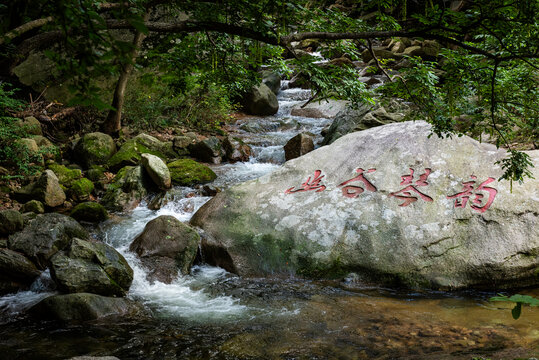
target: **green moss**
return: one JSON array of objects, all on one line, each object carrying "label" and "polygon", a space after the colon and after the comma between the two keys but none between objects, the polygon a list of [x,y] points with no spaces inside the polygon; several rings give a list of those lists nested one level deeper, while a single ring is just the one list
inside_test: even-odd
[{"label": "green moss", "polygon": [[101,166],[93,165],[87,172],[86,177],[92,181],[96,182],[102,180],[105,176],[104,177],[105,168]]},{"label": "green moss", "polygon": [[140,143],[139,143],[134,139],[128,141],[121,147],[119,151],[110,158],[107,163],[108,167],[113,170],[116,170],[126,166],[131,166],[138,165],[141,159],[141,154],[148,153],[159,157],[164,160],[166,160],[166,156],[164,156],[161,152],[152,150]]},{"label": "green moss", "polygon": [[107,210],[103,206],[98,203],[94,202],[85,202],[77,205],[72,211],[70,216],[79,221],[100,222],[106,220],[109,216]]},{"label": "green moss", "polygon": [[176,185],[181,185],[186,186],[205,183],[213,181],[217,176],[210,168],[191,159],[181,159],[168,164],[167,163],[171,176],[172,182]]},{"label": "green moss", "polygon": [[58,178],[60,184],[67,188],[71,187],[76,180],[82,178],[82,173],[80,169],[69,169],[62,165],[56,164],[52,164],[47,167],[53,171]]},{"label": "green moss", "polygon": [[70,192],[73,197],[78,200],[83,200],[88,198],[91,193],[94,189],[94,184],[89,180],[85,178],[81,178],[73,182],[73,183],[70,189]]}]

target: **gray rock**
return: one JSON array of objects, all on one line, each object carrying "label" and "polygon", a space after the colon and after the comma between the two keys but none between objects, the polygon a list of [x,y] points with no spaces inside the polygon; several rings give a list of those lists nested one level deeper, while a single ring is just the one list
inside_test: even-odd
[{"label": "gray rock", "polygon": [[135,167],[127,166],[121,169],[107,189],[101,201],[102,205],[112,211],[126,211],[134,209],[142,200],[154,186],[153,182],[143,168],[140,165]]},{"label": "gray rock", "polygon": [[242,101],[246,111],[250,114],[255,115],[259,115],[263,116],[270,115],[277,113],[279,107],[276,95],[272,91],[266,84],[262,83],[262,84],[253,87],[245,96]]},{"label": "gray rock", "polygon": [[66,322],[77,322],[95,320],[111,317],[137,317],[144,313],[143,307],[131,300],[123,298],[115,298],[86,293],[76,293],[78,294],[57,295],[46,298],[29,310],[36,317],[42,319],[60,320]]},{"label": "gray rock", "polygon": [[308,104],[302,108],[300,104],[296,105],[291,111],[291,115],[296,116],[308,117],[313,118],[331,118],[335,117],[338,113],[345,109],[348,101],[340,100],[334,100],[330,99],[328,100],[324,100],[320,102],[312,102]]},{"label": "gray rock", "polygon": [[395,123],[351,134],[290,162],[272,173],[228,189],[218,194],[195,214],[191,223],[202,228],[231,259],[239,274],[249,276],[276,274],[297,274],[314,277],[340,277],[352,271],[377,282],[415,287],[448,288],[509,288],[538,285],[539,254],[539,193],[539,151],[528,152],[535,166],[531,171],[535,179],[527,179],[522,185],[513,183],[512,192],[508,181],[498,181],[503,171],[497,162],[507,156],[506,152],[466,137],[441,139],[436,136],[428,137],[432,127],[423,121]]},{"label": "gray rock", "polygon": [[74,150],[77,162],[89,169],[93,165],[98,165],[105,164],[116,152],[116,146],[112,137],[106,134],[98,132],[85,134],[77,143]]},{"label": "gray rock", "polygon": [[44,269],[48,266],[49,260],[55,253],[69,246],[71,240],[75,237],[85,239],[89,237],[87,231],[76,221],[70,217],[56,213],[48,213],[39,215],[33,220],[21,231],[10,236],[8,240],[8,247],[12,250],[22,253],[34,262],[39,269]]},{"label": "gray rock", "polygon": [[40,273],[40,272],[32,262],[23,255],[17,252],[4,248],[0,248],[0,294],[5,294],[18,291],[19,290],[28,287]]},{"label": "gray rock", "polygon": [[281,86],[281,78],[279,74],[274,72],[267,72],[263,74],[263,78],[262,82],[276,95],[279,93]]},{"label": "gray rock", "polygon": [[84,292],[97,294],[107,296],[122,296],[126,294],[130,286],[133,279],[133,271],[123,256],[110,246],[103,243],[93,243],[79,239],[73,239],[69,250],[57,252],[51,259],[51,276],[60,290],[69,293],[77,293]]},{"label": "gray rock", "polygon": [[37,200],[30,200],[22,206],[21,211],[24,213],[28,212],[32,212],[36,214],[41,214],[45,212],[45,209],[43,203]]},{"label": "gray rock", "polygon": [[291,139],[286,143],[284,147],[285,153],[285,157],[286,161],[299,157],[305,154],[314,150],[314,145],[312,137],[308,135],[304,134],[298,134]]},{"label": "gray rock", "polygon": [[66,199],[66,195],[60,186],[58,179],[52,170],[45,170],[37,181],[26,186],[18,190],[13,193],[15,199],[22,201],[39,200],[49,207],[54,207],[62,205]]},{"label": "gray rock", "polygon": [[210,163],[219,164],[222,160],[223,153],[221,143],[218,138],[213,136],[209,138],[195,143],[189,146],[189,150],[192,156],[201,161]]},{"label": "gray rock", "polygon": [[24,225],[24,221],[22,215],[18,211],[9,209],[10,210],[4,210],[0,211],[0,236],[5,235],[10,235],[18,231],[22,230]]},{"label": "gray rock", "polygon": [[161,157],[160,154],[162,154],[167,158],[172,158],[176,156],[174,149],[173,151],[174,146],[172,141],[162,141],[154,137],[144,133],[142,133],[133,138],[134,141],[141,146],[150,150],[149,152],[143,151],[141,153],[152,153],[157,156]]},{"label": "gray rock", "polygon": [[187,274],[195,258],[197,252],[199,240],[199,236],[197,232],[189,226],[184,224],[172,216],[166,215],[162,215],[148,223],[141,234],[134,239],[130,246],[130,250],[137,253],[144,265],[150,269],[151,273],[150,277],[164,282],[169,283],[177,276],[178,270],[183,274]]},{"label": "gray rock", "polygon": [[244,143],[240,140],[233,138],[229,136],[224,139],[223,143],[223,147],[227,160],[234,162],[242,161],[244,162],[248,161],[251,155],[252,151],[250,146]]},{"label": "gray rock", "polygon": [[170,188],[172,184],[170,172],[167,166],[163,160],[158,157],[154,155],[148,154],[141,154],[141,163],[148,174],[158,188],[162,190],[166,190]]}]

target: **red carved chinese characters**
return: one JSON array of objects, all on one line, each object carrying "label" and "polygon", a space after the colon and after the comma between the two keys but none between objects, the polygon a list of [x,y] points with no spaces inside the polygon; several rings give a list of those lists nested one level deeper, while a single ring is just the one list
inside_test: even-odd
[{"label": "red carved chinese characters", "polygon": [[[447,196],[448,199],[455,199],[454,207],[465,208],[468,201],[473,194],[475,196],[472,201],[471,208],[476,211],[483,213],[491,206],[497,193],[497,190],[491,187],[485,186],[496,180],[490,177],[485,181],[483,182],[474,190],[474,185],[476,182],[477,177],[471,174],[472,181],[463,182],[463,191],[454,195]],[[488,198],[483,202],[484,195],[479,192],[484,192],[488,193]]]},{"label": "red carved chinese characters", "polygon": [[[366,189],[372,192],[376,192],[377,191],[376,187],[365,178],[364,175],[365,169],[359,168],[355,170],[359,174],[355,177],[340,184],[339,187],[342,187],[342,194],[346,197],[351,198],[355,198],[359,196]],[[360,186],[354,185],[346,185],[355,181],[359,181],[364,183],[365,189]],[[376,171],[376,169],[370,169],[366,172],[369,173]]]},{"label": "red carved chinese characters", "polygon": [[293,186],[285,191],[285,194],[289,194],[299,192],[311,191],[315,190],[316,192],[320,192],[326,190],[326,186],[320,184],[321,180],[325,177],[325,175],[321,175],[321,170],[316,170],[312,181],[310,175],[308,178],[304,183],[302,183],[300,188],[296,189],[295,190]]},{"label": "red carved chinese characters", "polygon": [[421,176],[420,174],[419,180],[415,181],[415,185],[412,185],[414,177],[414,170],[410,167],[410,175],[401,175],[401,181],[400,185],[408,185],[408,186],[396,192],[390,193],[389,196],[393,196],[404,201],[403,203],[399,204],[399,206],[404,207],[409,205],[414,202],[418,200],[417,196],[412,193],[416,193],[423,200],[428,202],[432,202],[433,200],[431,197],[419,191],[416,187],[419,186],[427,186],[428,184],[427,179],[431,172],[431,169],[425,167],[425,171]]}]

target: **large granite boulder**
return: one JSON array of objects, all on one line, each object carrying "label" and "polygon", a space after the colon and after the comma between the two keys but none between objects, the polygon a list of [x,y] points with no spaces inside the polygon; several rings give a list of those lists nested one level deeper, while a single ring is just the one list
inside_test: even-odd
[{"label": "large granite boulder", "polygon": [[29,286],[41,272],[37,268],[31,261],[22,254],[5,248],[0,248],[0,295],[18,291]]},{"label": "large granite boulder", "polygon": [[134,239],[130,246],[130,250],[136,253],[141,259],[143,264],[150,269],[150,278],[169,283],[176,278],[179,270],[182,274],[187,274],[196,256],[200,237],[197,232],[188,225],[184,224],[174,217],[169,215],[163,215],[149,222],[145,227],[142,233]]},{"label": "large granite boulder", "polygon": [[278,101],[276,96],[266,84],[262,83],[256,86],[252,87],[250,91],[246,94],[242,100],[242,103],[245,109],[249,114],[256,115],[264,116],[269,115],[274,115],[278,110],[279,106]]},{"label": "large granite boulder", "polygon": [[313,118],[334,118],[337,114],[345,109],[349,101],[340,100],[336,100],[330,99],[317,102],[312,102],[303,107],[303,105],[298,105],[294,106],[291,111],[291,115],[295,116],[299,116]]},{"label": "large granite boulder", "polygon": [[171,186],[171,179],[170,172],[165,163],[162,159],[154,155],[150,154],[141,154],[141,163],[144,168],[154,183],[158,188],[162,190],[168,190]]},{"label": "large granite boulder", "polygon": [[133,280],[133,271],[123,256],[110,246],[103,243],[94,243],[75,238],[68,249],[56,253],[51,259],[51,276],[61,291],[68,293],[78,293],[85,292],[108,296],[122,296],[126,294]]},{"label": "large granite boulder", "polygon": [[131,300],[124,298],[107,297],[88,293],[77,293],[75,294],[57,295],[46,298],[30,309],[30,313],[36,317],[41,319],[56,320],[67,322],[75,322],[97,320],[109,317],[132,317],[139,316],[144,313],[143,307],[139,304]]},{"label": "large granite boulder", "polygon": [[116,146],[114,141],[110,135],[98,132],[86,134],[78,141],[74,149],[77,162],[88,168],[92,165],[98,165],[105,164],[116,152]]},{"label": "large granite boulder", "polygon": [[422,121],[391,124],[347,135],[330,145],[288,162],[279,170],[255,180],[238,185],[218,194],[198,211],[192,219],[192,224],[201,227],[212,241],[213,246],[220,246],[230,257],[240,275],[299,274],[314,277],[330,277],[355,272],[371,280],[414,287],[448,288],[452,289],[470,287],[503,288],[538,285],[539,257],[539,193],[539,151],[529,152],[534,164],[533,179],[527,179],[522,185],[513,183],[511,193],[509,181],[497,181],[504,172],[496,162],[506,157],[506,152],[466,137],[441,139],[431,135],[431,126]]},{"label": "large granite boulder", "polygon": [[49,264],[49,259],[59,251],[69,246],[71,241],[74,237],[85,239],[89,237],[87,232],[77,221],[70,217],[56,213],[49,213],[39,215],[33,220],[21,231],[10,236],[8,240],[8,248],[23,254],[33,261],[39,269],[45,269]]},{"label": "large granite boulder", "polygon": [[52,170],[45,170],[41,175],[38,180],[18,190],[13,193],[15,199],[21,201],[39,200],[45,205],[49,207],[54,207],[62,205],[66,199],[65,191],[61,188],[57,177]]}]

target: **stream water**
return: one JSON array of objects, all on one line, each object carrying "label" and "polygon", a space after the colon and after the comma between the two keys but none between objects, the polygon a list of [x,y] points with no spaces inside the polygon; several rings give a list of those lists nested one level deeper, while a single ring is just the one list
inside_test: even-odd
[{"label": "stream water", "polygon": [[[133,320],[95,322],[67,325],[54,322],[36,322],[24,315],[23,311],[52,293],[49,275],[45,272],[30,290],[0,298],[0,359],[64,359],[79,355],[105,356],[110,355],[123,359],[432,359],[487,357],[509,359],[539,356],[539,308],[524,308],[520,320],[511,319],[510,304],[491,303],[487,300],[496,292],[463,292],[455,293],[390,289],[355,282],[352,278],[339,281],[312,281],[290,278],[242,279],[221,269],[204,265],[195,266],[189,276],[179,276],[172,284],[150,283],[146,278],[146,272],[137,259],[128,249],[130,243],[151,219],[164,214],[172,215],[185,222],[210,198],[189,195],[197,190],[187,188],[175,188],[168,195],[169,200],[160,210],[151,210],[142,205],[130,213],[124,214],[93,229],[93,235],[113,246],[124,255],[134,270],[134,281],[128,296],[144,304],[151,312],[151,316]],[[254,154],[249,162],[213,166],[219,178],[212,184],[221,188],[261,176],[274,170],[284,161],[283,144],[299,132],[309,132],[321,140],[320,132],[331,120],[290,116],[291,107],[309,98],[309,90],[288,89],[286,82],[279,96],[280,110],[275,116],[246,118],[231,127],[233,132],[253,147]],[[526,293],[538,296],[539,290],[530,290]]]}]

